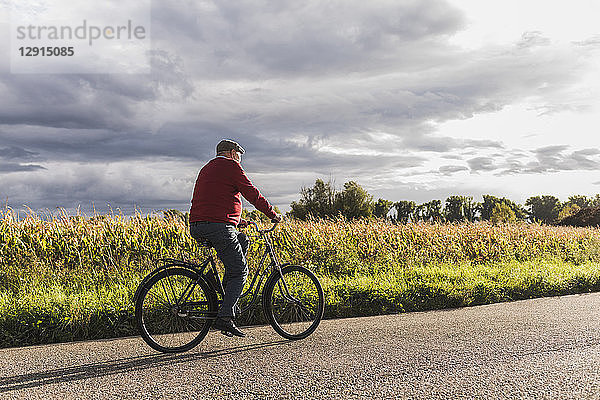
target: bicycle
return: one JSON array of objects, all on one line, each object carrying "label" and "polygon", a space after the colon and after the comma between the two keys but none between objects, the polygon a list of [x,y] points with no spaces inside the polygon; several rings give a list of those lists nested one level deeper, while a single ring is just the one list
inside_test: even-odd
[{"label": "bicycle", "polygon": [[[206,259],[199,264],[175,259],[160,259],[165,263],[153,271],[142,280],[135,294],[135,318],[143,340],[151,347],[160,352],[171,353],[188,351],[201,342],[209,332],[223,298],[224,292],[222,282],[217,269],[213,248]],[[275,252],[269,234],[276,228],[277,222],[270,229],[260,230],[256,223],[252,223],[265,247],[259,266],[254,275],[248,288],[241,294],[239,305],[243,299],[249,298],[248,304],[239,310],[240,315],[257,308],[260,302],[269,323],[278,334],[287,339],[294,340],[304,339],[316,330],[323,316],[324,310],[324,293],[318,278],[307,268],[289,263],[281,264]],[[208,241],[200,244],[212,248]],[[265,264],[267,254],[270,258],[270,264]]]}]

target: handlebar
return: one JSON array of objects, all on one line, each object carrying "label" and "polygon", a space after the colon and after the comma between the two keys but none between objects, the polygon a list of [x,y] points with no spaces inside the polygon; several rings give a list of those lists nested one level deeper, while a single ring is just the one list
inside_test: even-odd
[{"label": "handlebar", "polygon": [[253,225],[259,234],[269,233],[273,231],[279,223],[280,222],[277,222],[273,223],[272,227],[268,229],[262,230],[260,230],[257,223],[253,221],[248,221],[249,226],[250,225]]}]

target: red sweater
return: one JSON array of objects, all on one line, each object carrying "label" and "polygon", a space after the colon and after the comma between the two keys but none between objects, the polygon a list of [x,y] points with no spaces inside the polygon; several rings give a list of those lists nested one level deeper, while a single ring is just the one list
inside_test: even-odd
[{"label": "red sweater", "polygon": [[271,218],[275,218],[276,214],[267,200],[261,195],[259,191],[251,182],[238,162],[234,160],[222,157],[217,157],[207,163],[200,171],[194,189],[189,222],[203,221],[238,224],[240,220],[242,208],[241,195],[259,210]]}]

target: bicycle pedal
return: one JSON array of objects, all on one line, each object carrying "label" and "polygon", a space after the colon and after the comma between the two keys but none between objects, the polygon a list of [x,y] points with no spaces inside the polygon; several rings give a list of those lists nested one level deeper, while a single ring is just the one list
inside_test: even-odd
[{"label": "bicycle pedal", "polygon": [[232,337],[234,336],[231,332],[223,330],[221,330],[221,334],[222,334],[228,337]]}]

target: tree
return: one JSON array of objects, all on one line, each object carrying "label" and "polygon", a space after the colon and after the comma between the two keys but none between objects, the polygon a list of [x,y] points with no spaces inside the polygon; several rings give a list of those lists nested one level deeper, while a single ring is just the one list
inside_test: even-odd
[{"label": "tree", "polygon": [[394,203],[394,207],[397,212],[396,220],[401,223],[407,223],[410,217],[412,216],[416,206],[416,203],[413,201],[407,201],[403,200],[398,202]]},{"label": "tree", "polygon": [[517,219],[518,220],[524,220],[528,217],[528,212],[524,206],[508,200],[507,204],[514,212]]},{"label": "tree", "polygon": [[563,205],[563,208],[572,205],[577,205],[580,209],[590,207],[591,203],[592,203],[592,199],[584,195],[574,195],[568,197],[568,201]]},{"label": "tree", "polygon": [[411,216],[411,221],[414,222],[423,221],[425,217],[424,216],[425,208],[424,204],[420,204],[415,206]]},{"label": "tree", "polygon": [[381,199],[376,200],[378,201],[374,204],[373,215],[374,216],[380,218],[386,218],[389,212],[393,206],[394,204],[392,201]]},{"label": "tree", "polygon": [[335,194],[335,210],[346,218],[353,219],[368,217],[372,215],[374,206],[372,196],[356,182],[351,181],[344,184],[344,191]]},{"label": "tree", "polygon": [[444,210],[444,214],[445,218],[448,222],[471,221],[471,222],[475,220],[475,214],[478,208],[477,203],[473,202],[473,198],[470,196],[451,196],[446,199]]},{"label": "tree", "polygon": [[548,195],[536,196],[528,198],[525,204],[531,221],[539,221],[545,224],[552,224],[557,221],[561,206],[559,199],[554,196]]},{"label": "tree", "polygon": [[476,214],[480,208],[480,203],[473,201],[473,197],[469,196],[463,196],[463,212],[464,216],[467,221],[472,222],[476,220]]},{"label": "tree", "polygon": [[574,203],[572,204],[566,204],[559,213],[558,216],[558,221],[562,220],[567,217],[575,214],[579,211],[580,211],[582,207]]},{"label": "tree", "polygon": [[422,205],[424,209],[422,216],[424,221],[433,222],[441,222],[443,218],[442,213],[442,204],[441,200],[432,200],[432,201],[425,203]]},{"label": "tree", "polygon": [[464,217],[462,211],[462,198],[459,196],[451,196],[446,199],[443,212],[446,220],[450,222],[461,221],[465,218]]},{"label": "tree", "polygon": [[304,220],[310,216],[318,218],[323,218],[335,216],[335,190],[332,181],[325,182],[318,178],[312,188],[302,187],[300,193],[302,198],[297,202],[291,202],[291,208],[290,215],[296,218]]},{"label": "tree", "polygon": [[600,207],[600,194],[596,194],[593,198],[590,198],[590,207]]},{"label": "tree", "polygon": [[481,220],[491,220],[492,213],[496,205],[502,203],[502,199],[492,195],[483,195],[483,201],[481,204],[480,210]]},{"label": "tree", "polygon": [[[307,219],[308,217],[321,218],[333,217],[340,214],[347,218],[351,219],[369,217],[373,215],[375,205],[371,195],[357,183],[353,181],[345,183],[343,191],[337,193],[331,180],[326,182],[318,178],[312,188],[301,187],[301,199],[297,202],[292,202],[291,207],[290,216],[300,219]],[[383,199],[380,207],[389,206],[390,202],[386,203]]]},{"label": "tree", "polygon": [[505,202],[500,202],[495,205],[490,217],[490,221],[494,224],[503,223],[512,223],[516,221],[515,213],[509,205]]},{"label": "tree", "polygon": [[483,201],[480,205],[480,216],[481,220],[490,220],[492,215],[493,210],[497,204],[504,203],[509,207],[510,207],[514,214],[516,219],[521,220],[525,219],[527,216],[527,210],[522,206],[504,197],[500,198],[490,195],[483,195]]}]

